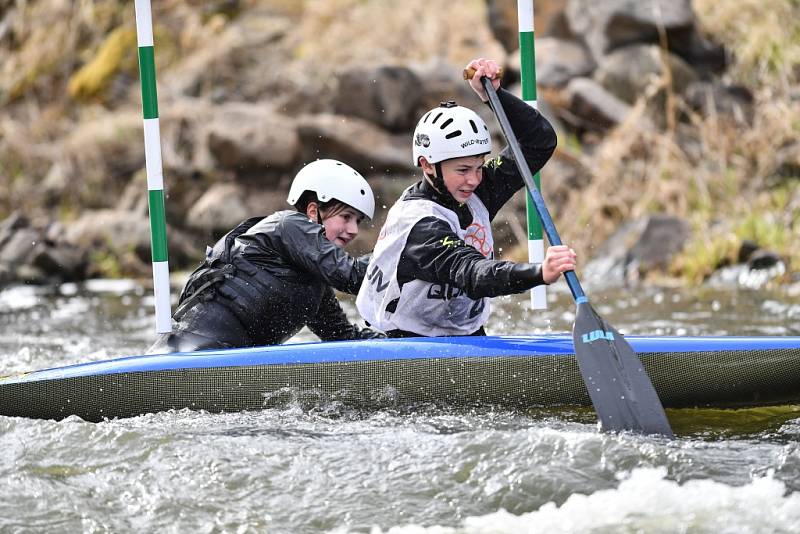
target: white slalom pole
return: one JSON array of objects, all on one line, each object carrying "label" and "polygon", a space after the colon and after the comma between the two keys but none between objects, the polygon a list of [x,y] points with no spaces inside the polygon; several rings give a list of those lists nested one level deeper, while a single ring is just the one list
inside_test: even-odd
[{"label": "white slalom pole", "polygon": [[146,166],[151,234],[151,245],[154,287],[156,324],[156,333],[171,333],[171,311],[168,258],[160,135],[157,99],[151,7],[150,0],[135,0],[135,7],[139,64],[141,86]]},{"label": "white slalom pole", "polygon": [[[531,106],[538,109],[537,100],[534,39],[534,0],[518,0],[518,16],[521,70],[522,99]],[[542,263],[544,259],[544,248],[542,224],[529,193],[526,197],[529,259],[531,263]],[[547,309],[546,292],[546,286],[542,285],[531,289],[531,303],[533,309]],[[537,172],[534,177],[537,186],[541,191],[540,173]]]}]

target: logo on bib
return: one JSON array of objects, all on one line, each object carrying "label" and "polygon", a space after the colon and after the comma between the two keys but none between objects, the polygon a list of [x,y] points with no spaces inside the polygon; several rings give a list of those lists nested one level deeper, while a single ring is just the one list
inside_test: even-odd
[{"label": "logo on bib", "polygon": [[474,222],[466,228],[466,233],[464,239],[465,243],[469,244],[479,251],[484,257],[489,257],[492,252],[492,247],[488,242],[488,233],[485,227],[476,222]]}]

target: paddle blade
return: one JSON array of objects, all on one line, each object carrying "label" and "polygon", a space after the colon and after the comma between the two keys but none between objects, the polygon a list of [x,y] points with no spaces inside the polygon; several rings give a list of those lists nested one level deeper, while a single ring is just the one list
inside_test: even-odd
[{"label": "paddle blade", "polygon": [[590,397],[600,420],[601,431],[619,431],[626,430],[648,434],[661,434],[672,437],[672,432],[659,398],[637,354],[622,336],[599,316],[587,301],[577,304],[577,315],[573,331],[573,339],[576,357]]}]

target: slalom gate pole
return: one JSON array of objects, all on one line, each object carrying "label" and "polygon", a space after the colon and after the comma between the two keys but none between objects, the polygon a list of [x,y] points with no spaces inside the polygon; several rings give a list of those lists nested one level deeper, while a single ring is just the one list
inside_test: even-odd
[{"label": "slalom gate pole", "polygon": [[[518,0],[518,18],[520,51],[522,99],[534,108],[538,109],[537,98],[534,37],[534,0]],[[542,224],[529,193],[526,198],[529,259],[531,263],[542,263],[544,259],[544,248]],[[533,309],[547,309],[546,285],[535,286],[531,291],[531,304]],[[541,180],[540,175],[538,171],[534,176],[535,183],[541,191]]]},{"label": "slalom gate pole", "polygon": [[135,0],[135,7],[139,66],[141,86],[147,182],[148,182],[148,200],[151,235],[151,246],[154,288],[156,328],[156,333],[169,333],[171,329],[171,310],[168,257],[160,134],[157,98],[151,6],[150,0]]}]

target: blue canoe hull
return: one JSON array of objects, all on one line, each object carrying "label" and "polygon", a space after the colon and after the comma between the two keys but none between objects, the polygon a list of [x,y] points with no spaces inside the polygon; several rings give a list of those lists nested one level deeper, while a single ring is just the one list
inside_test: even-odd
[{"label": "blue canoe hull", "polygon": [[[366,406],[429,403],[456,405],[489,404],[517,408],[565,405],[589,406],[590,401],[576,363],[571,335],[551,335],[373,340],[296,344],[255,348],[139,356],[55,368],[0,379],[0,415],[60,419],[73,414],[92,421],[174,409],[200,409],[215,412],[261,409],[280,404],[290,397],[306,394]],[[626,338],[638,353],[665,407],[713,406],[718,407],[740,407],[800,402],[800,337],[654,337],[632,336]]]}]

